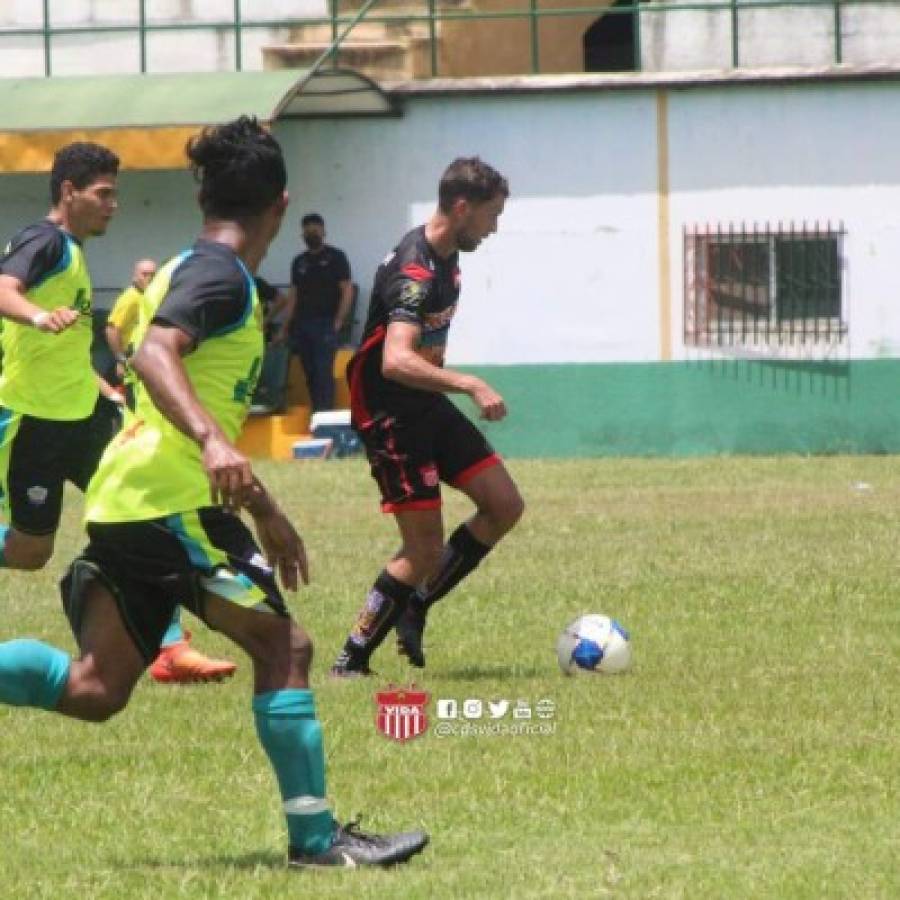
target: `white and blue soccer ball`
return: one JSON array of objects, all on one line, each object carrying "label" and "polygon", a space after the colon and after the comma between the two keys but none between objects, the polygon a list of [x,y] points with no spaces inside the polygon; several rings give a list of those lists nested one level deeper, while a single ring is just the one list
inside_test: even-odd
[{"label": "white and blue soccer ball", "polygon": [[562,631],[557,642],[558,663],[563,673],[569,675],[584,673],[615,674],[623,672],[630,668],[632,661],[632,649],[630,635],[620,623],[606,615],[590,614],[577,618]]}]

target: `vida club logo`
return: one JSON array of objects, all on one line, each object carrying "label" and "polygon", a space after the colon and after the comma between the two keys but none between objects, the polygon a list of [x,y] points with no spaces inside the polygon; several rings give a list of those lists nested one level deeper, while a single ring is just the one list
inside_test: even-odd
[{"label": "vida club logo", "polygon": [[425,691],[417,690],[413,684],[408,688],[397,688],[390,684],[386,690],[376,692],[375,701],[378,705],[376,724],[377,730],[387,737],[400,742],[410,740],[424,733],[429,725],[425,709],[429,696]]}]

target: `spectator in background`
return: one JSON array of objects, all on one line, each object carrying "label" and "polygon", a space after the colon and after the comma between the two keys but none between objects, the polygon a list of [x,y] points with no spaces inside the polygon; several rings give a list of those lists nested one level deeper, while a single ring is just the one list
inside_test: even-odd
[{"label": "spectator in background", "polygon": [[135,263],[132,275],[132,282],[117,298],[107,318],[105,329],[106,339],[115,360],[115,386],[124,386],[126,399],[129,409],[134,407],[133,387],[130,378],[126,378],[128,357],[133,353],[132,337],[139,320],[141,304],[144,292],[157,271],[157,263],[150,259],[141,259]]},{"label": "spectator in background", "polygon": [[325,225],[323,217],[317,213],[309,213],[301,219],[302,237],[308,249],[293,259],[291,270],[291,283],[286,319],[276,339],[288,340],[292,352],[299,356],[305,372],[313,412],[333,409],[335,386],[333,369],[338,336],[351,311],[353,292],[350,266],[346,255],[339,249],[325,243]]}]

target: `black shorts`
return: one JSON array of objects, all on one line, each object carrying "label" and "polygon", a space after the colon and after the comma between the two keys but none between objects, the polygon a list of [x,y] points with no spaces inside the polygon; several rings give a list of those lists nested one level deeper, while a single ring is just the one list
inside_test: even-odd
[{"label": "black shorts", "polygon": [[481,471],[500,462],[500,458],[480,431],[449,399],[441,397],[434,405],[424,412],[412,417],[385,416],[377,419],[359,433],[365,447],[372,475],[381,489],[383,511],[392,513],[412,510],[435,509],[441,506],[440,481],[459,488]]},{"label": "black shorts", "polygon": [[77,639],[80,631],[87,587],[96,579],[114,596],[124,623],[139,652],[148,664],[155,658],[177,605],[184,605],[205,622],[204,599],[209,592],[242,606],[265,609],[284,617],[289,614],[271,568],[267,565],[251,532],[238,517],[215,506],[147,521],[111,524],[88,523],[89,545],[69,568],[61,583],[63,605]]},{"label": "black shorts", "polygon": [[0,505],[7,520],[17,531],[36,536],[52,534],[57,530],[61,515],[64,483],[68,480],[84,491],[95,471],[105,447],[115,432],[116,423],[110,410],[114,405],[100,397],[92,414],[86,419],[71,421],[39,419],[0,406]]}]

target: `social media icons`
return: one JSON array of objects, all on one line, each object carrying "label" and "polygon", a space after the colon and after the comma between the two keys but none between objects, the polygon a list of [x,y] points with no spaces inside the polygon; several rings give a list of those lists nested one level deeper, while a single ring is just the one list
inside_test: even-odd
[{"label": "social media icons", "polygon": [[556,702],[545,697],[534,700],[529,698],[477,697],[453,698],[441,697],[435,701],[436,722],[432,732],[439,737],[455,736],[460,737],[539,735],[554,734],[556,729]]}]

